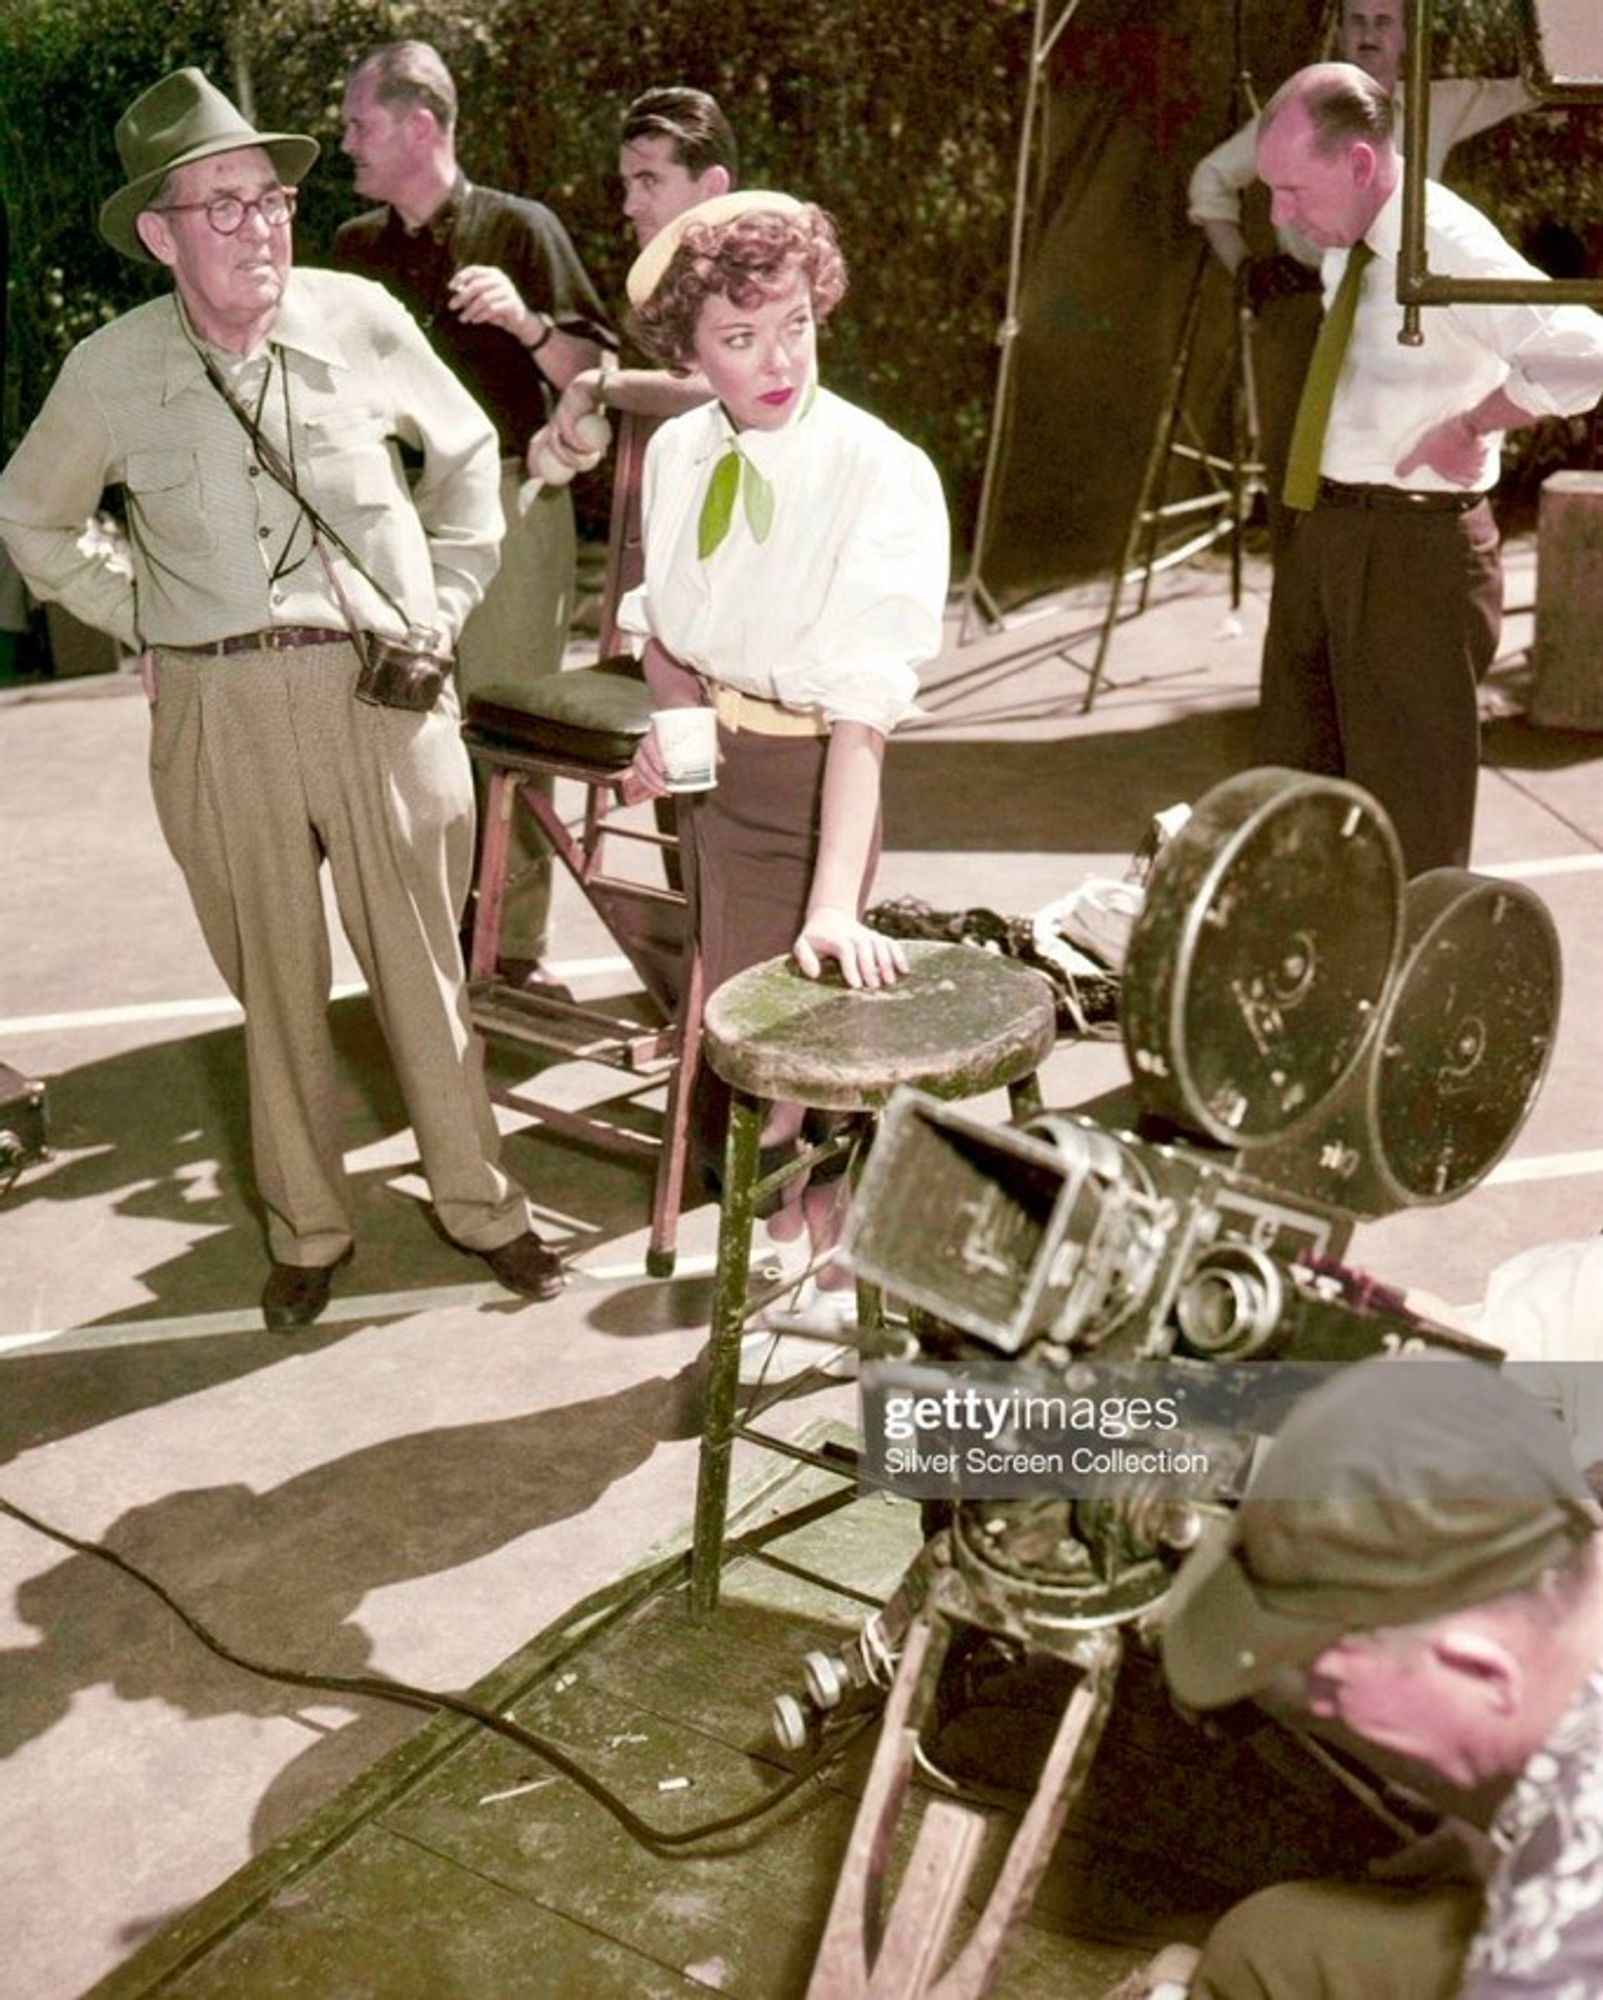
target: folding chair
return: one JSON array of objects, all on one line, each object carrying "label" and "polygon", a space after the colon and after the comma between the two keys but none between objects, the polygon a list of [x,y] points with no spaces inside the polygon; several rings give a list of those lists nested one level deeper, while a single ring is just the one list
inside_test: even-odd
[{"label": "folding chair", "polygon": [[[652,698],[634,659],[616,654],[618,600],[640,575],[639,484],[647,426],[625,417],[618,437],[601,628],[603,658],[593,667],[567,671],[534,684],[518,704],[473,698],[462,732],[470,753],[490,776],[468,973],[472,1020],[486,1039],[616,1068],[649,1089],[666,1083],[666,1101],[658,1133],[646,1133],[607,1114],[605,1105],[581,1113],[530,1095],[530,1087],[492,1089],[495,1098],[556,1130],[617,1153],[656,1160],[647,1271],[665,1277],[673,1268],[688,1149],[688,1116],[701,1035],[702,984],[690,881],[680,879],[674,834],[620,822],[624,777],[650,721]],[[605,1006],[581,1004],[512,986],[496,975],[512,812],[520,795],[570,875],[640,978],[653,1018],[641,1022]],[[663,855],[664,885],[623,877],[608,862],[614,841],[654,847]],[[563,820],[552,797],[528,780],[573,780],[583,788],[583,813],[572,825]]]}]

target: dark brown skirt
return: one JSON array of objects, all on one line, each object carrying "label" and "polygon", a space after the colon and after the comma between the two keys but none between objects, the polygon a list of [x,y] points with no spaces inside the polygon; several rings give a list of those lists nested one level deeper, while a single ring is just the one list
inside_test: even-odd
[{"label": "dark brown skirt", "polygon": [[[682,832],[687,829],[696,865],[699,934],[706,992],[753,965],[788,954],[804,922],[818,848],[827,737],[781,737],[719,728],[719,780],[713,791],[680,802]],[[718,1186],[728,1104],[727,1087],[703,1064],[698,1076],[693,1124],[698,1162],[709,1185]],[[881,847],[878,817],[858,897],[858,914],[866,907]]]},{"label": "dark brown skirt", "polygon": [[[817,855],[827,738],[771,736],[719,728],[720,764],[716,789],[696,798],[688,815],[698,874],[699,930],[707,991],[762,960],[788,953],[803,924]],[[880,852],[878,820],[858,899],[858,914],[864,910]]]}]

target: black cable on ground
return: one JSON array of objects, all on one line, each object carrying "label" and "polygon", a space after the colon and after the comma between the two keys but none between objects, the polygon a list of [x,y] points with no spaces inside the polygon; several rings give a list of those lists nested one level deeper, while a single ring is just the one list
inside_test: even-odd
[{"label": "black cable on ground", "polygon": [[462,1716],[536,1754],[583,1790],[641,1845],[654,1852],[670,1853],[749,1826],[771,1813],[836,1761],[878,1716],[873,1711],[842,1730],[833,1741],[756,1805],[694,1827],[675,1830],[660,1829],[643,1819],[556,1743],[516,1722],[450,1691],[427,1689],[384,1676],[321,1674],[258,1662],[233,1650],[143,1569],[104,1544],[83,1540],[37,1517],[0,1494],[0,1512],[64,1547],[107,1563],[153,1594],[203,1645],[230,1665],[260,1678],[295,1687],[368,1697],[429,1712],[446,1712]]}]

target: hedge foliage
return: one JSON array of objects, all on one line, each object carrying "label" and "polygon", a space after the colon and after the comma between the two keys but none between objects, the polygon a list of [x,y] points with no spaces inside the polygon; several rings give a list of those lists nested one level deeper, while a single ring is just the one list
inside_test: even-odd
[{"label": "hedge foliage", "polygon": [[[642,87],[679,80],[713,90],[740,133],[746,184],[775,184],[823,201],[837,216],[853,272],[853,293],[826,336],[828,379],[925,444],[943,470],[960,531],[972,524],[988,426],[1005,289],[1017,146],[1031,43],[1032,0],[772,0],[609,0],[285,0],[254,10],[215,0],[0,0],[0,184],[10,211],[12,257],[3,443],[14,443],[74,340],[144,296],[157,280],[104,247],[93,226],[98,202],[121,181],[111,135],[117,116],[139,91],[174,66],[198,62],[266,127],[314,132],[326,147],[303,198],[298,255],[313,263],[356,200],[336,142],[343,78],[374,44],[408,34],[434,41],[455,71],[463,101],[461,154],[470,177],[547,199],[565,221],[605,297],[619,298],[630,252],[612,187],[618,113]],[[1551,218],[1562,218],[1586,246],[1603,236],[1603,155],[1596,112],[1540,113],[1481,138],[1456,175],[1519,242]],[[1446,73],[1504,73],[1517,64],[1516,0],[1441,0],[1435,66]],[[1217,30],[1227,32],[1229,7],[1219,0]]]},{"label": "hedge foliage", "polygon": [[744,182],[783,187],[823,202],[837,217],[853,274],[852,293],[827,335],[827,378],[923,443],[946,472],[956,520],[972,515],[995,374],[995,333],[1003,312],[1014,165],[1030,38],[1031,0],[728,0],[715,12],[686,0],[484,0],[472,7],[414,0],[292,0],[257,10],[195,0],[0,0],[0,178],[12,215],[11,353],[4,414],[5,443],[14,443],[72,343],[160,282],[101,245],[92,222],[99,203],[120,181],[112,135],[117,116],[141,89],[178,64],[196,62],[267,128],[311,131],[326,149],[303,194],[297,256],[316,263],[338,223],[359,206],[338,143],[342,83],[358,58],[379,42],[410,34],[434,41],[454,71],[462,101],[460,155],[471,179],[544,198],[564,220],[605,298],[620,299],[632,244],[620,221],[613,178],[620,111],[641,88],[672,81],[709,88],[730,113],[740,139]]}]

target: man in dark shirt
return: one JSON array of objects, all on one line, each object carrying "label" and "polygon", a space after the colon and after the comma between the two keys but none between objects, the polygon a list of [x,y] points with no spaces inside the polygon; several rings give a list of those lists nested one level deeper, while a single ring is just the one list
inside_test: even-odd
[{"label": "man in dark shirt", "polygon": [[[735,135],[714,97],[687,85],[653,87],[637,96],[626,109],[619,132],[618,176],[623,212],[642,250],[664,226],[687,209],[732,190],[739,174]],[[677,415],[708,400],[711,392],[699,370],[682,377],[657,368],[603,366],[575,372],[563,387],[547,436],[556,459],[578,472],[595,463],[594,446],[579,437],[576,427],[583,417],[617,411],[653,421]]]},{"label": "man in dark shirt", "polygon": [[[385,204],[341,226],[333,246],[333,263],[383,283],[411,309],[435,347],[488,413],[499,435],[507,532],[500,571],[460,637],[458,674],[463,700],[480,693],[515,702],[530,679],[560,670],[572,600],[576,543],[571,495],[562,487],[549,487],[521,512],[518,501],[523,455],[531,435],[545,423],[554,394],[614,344],[594,288],[559,220],[543,204],[468,184],[456,163],[456,86],[439,54],[425,42],[402,41],[374,51],[353,73],[344,96],[342,148],[355,164],[357,191]],[[542,983],[550,900],[550,860],[531,818],[521,812],[515,825],[502,928],[502,975],[519,982]]]}]

